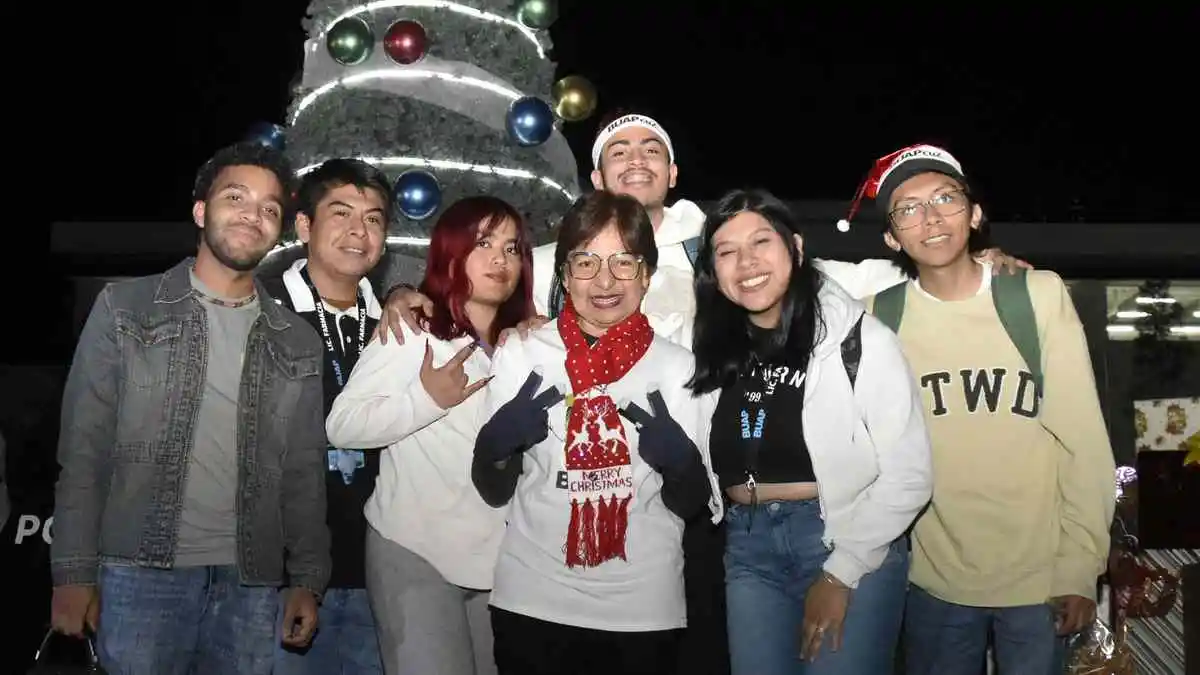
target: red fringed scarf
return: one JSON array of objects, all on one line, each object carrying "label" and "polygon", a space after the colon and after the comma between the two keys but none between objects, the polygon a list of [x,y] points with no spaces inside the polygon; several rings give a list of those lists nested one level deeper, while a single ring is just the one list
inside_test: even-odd
[{"label": "red fringed scarf", "polygon": [[616,404],[606,392],[606,386],[621,379],[646,353],[653,339],[653,332],[646,317],[639,311],[610,329],[590,348],[578,324],[577,314],[568,298],[558,320],[558,329],[567,351],[566,370],[572,385],[572,395],[566,399],[569,409],[565,452],[571,508],[570,526],[566,537],[565,554],[567,567],[594,567],[614,558],[626,559],[626,535],[629,505],[633,495],[633,476],[629,446]]}]

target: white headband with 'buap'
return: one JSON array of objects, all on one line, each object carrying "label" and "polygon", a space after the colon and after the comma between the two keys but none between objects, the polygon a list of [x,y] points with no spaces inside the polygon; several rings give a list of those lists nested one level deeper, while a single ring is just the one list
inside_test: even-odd
[{"label": "white headband with 'buap'", "polygon": [[593,166],[598,169],[603,148],[614,135],[627,128],[634,127],[644,127],[659,136],[666,147],[668,154],[668,161],[674,161],[673,147],[669,136],[659,123],[647,116],[638,114],[631,114],[617,118],[607,125],[597,136],[593,144],[592,153]]}]

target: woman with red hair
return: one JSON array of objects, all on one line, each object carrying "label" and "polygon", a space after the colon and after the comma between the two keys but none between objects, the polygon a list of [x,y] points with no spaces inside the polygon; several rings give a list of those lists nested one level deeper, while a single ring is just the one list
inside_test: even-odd
[{"label": "woman with red hair", "polygon": [[422,313],[422,335],[406,332],[404,341],[372,342],[362,354],[344,390],[335,401],[326,424],[330,444],[351,449],[383,448],[376,487],[364,510],[370,527],[366,547],[367,586],[387,675],[429,674],[478,675],[495,673],[488,603],[494,565],[505,528],[505,509],[489,507],[473,487],[471,477],[472,452],[482,419],[483,396],[474,394],[487,384],[492,348],[500,332],[534,315],[530,279],[531,247],[519,213],[506,202],[486,195],[459,200],[445,211],[433,229],[421,292],[431,299],[431,310]]}]

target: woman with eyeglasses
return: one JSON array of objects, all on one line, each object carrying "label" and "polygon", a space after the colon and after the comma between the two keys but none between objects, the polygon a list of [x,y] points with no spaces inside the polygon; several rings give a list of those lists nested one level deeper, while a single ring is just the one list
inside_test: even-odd
[{"label": "woman with eyeglasses", "polygon": [[496,351],[486,407],[492,413],[476,441],[473,475],[479,492],[492,506],[510,505],[507,531],[500,550],[491,602],[497,666],[501,675],[660,674],[674,672],[679,634],[685,625],[682,537],[685,519],[699,515],[711,504],[714,490],[702,451],[711,399],[695,398],[684,387],[693,367],[689,352],[655,335],[640,308],[658,259],[653,227],[643,207],[634,198],[598,191],[579,199],[563,218],[556,249],[556,269],[567,296],[561,315],[521,340],[508,340]]},{"label": "woman with eyeglasses", "polygon": [[930,451],[919,391],[895,336],[837,285],[826,281],[803,254],[798,222],[787,206],[764,190],[737,190],[724,195],[704,224],[696,274],[695,375],[689,386],[699,395],[719,393],[708,440],[716,477],[730,504],[725,516],[727,623],[733,675],[879,675],[891,672],[903,614],[909,551],[903,535],[931,495]]}]

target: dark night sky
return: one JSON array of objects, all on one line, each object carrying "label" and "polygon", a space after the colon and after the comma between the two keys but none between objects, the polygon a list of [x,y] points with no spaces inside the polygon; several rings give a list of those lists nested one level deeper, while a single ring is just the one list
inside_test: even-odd
[{"label": "dark night sky", "polygon": [[[677,196],[710,199],[731,186],[758,184],[789,198],[849,200],[873,159],[911,141],[942,141],[963,161],[995,219],[1200,222],[1200,202],[1184,161],[1197,153],[1193,31],[1200,18],[1198,11],[970,12],[963,10],[854,13],[780,8],[810,3],[593,0],[587,3],[562,0],[561,18],[552,30],[560,75],[581,73],[597,83],[604,107],[628,103],[646,105],[673,133],[682,170]],[[53,204],[51,220],[179,220],[187,218],[189,186],[196,166],[220,145],[236,140],[256,120],[282,121],[290,82],[301,66],[303,0],[249,0],[239,3],[182,3],[175,18],[99,3],[64,25],[69,43],[89,46],[71,57],[80,71],[71,90],[89,103],[64,144],[93,158],[93,171]],[[596,117],[567,129],[578,156],[585,157]]]}]

